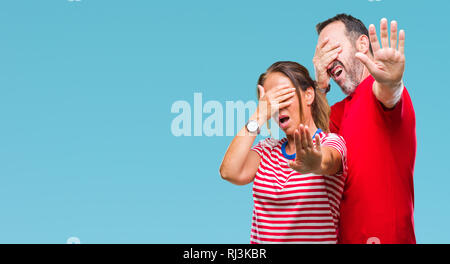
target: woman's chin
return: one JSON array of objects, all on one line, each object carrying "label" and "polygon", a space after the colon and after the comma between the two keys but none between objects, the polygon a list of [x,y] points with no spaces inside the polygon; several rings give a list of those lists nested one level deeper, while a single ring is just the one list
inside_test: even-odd
[{"label": "woman's chin", "polygon": [[297,126],[293,125],[293,122],[289,122],[288,124],[283,124],[285,125],[278,123],[279,128],[287,135],[285,136],[289,136],[294,135],[296,127]]},{"label": "woman's chin", "polygon": [[289,136],[294,135],[295,131],[295,128],[293,126],[289,126],[285,128],[282,128],[282,131],[287,135],[285,136]]}]

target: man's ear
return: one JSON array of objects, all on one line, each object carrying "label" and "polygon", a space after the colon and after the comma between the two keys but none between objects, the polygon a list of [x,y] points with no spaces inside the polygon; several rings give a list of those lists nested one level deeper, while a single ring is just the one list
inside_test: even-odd
[{"label": "man's ear", "polygon": [[369,53],[370,46],[370,42],[369,38],[365,35],[362,35],[357,39],[356,44],[356,48],[358,52],[365,54]]},{"label": "man's ear", "polygon": [[311,106],[313,103],[315,98],[315,94],[314,89],[313,87],[309,87],[305,92],[305,101],[307,105],[307,106]]}]

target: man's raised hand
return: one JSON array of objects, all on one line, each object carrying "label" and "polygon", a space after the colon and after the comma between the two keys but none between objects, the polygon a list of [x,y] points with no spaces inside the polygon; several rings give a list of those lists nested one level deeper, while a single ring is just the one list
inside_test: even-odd
[{"label": "man's raised hand", "polygon": [[391,35],[389,39],[388,27],[388,23],[387,19],[383,18],[380,23],[380,43],[378,40],[375,25],[369,25],[369,36],[373,51],[373,59],[362,53],[356,53],[356,57],[365,65],[370,73],[376,81],[374,84],[374,93],[380,101],[388,107],[393,107],[399,101],[399,91],[402,91],[403,86],[402,82],[405,66],[405,34],[404,30],[397,31],[397,22],[392,20],[390,31]]}]

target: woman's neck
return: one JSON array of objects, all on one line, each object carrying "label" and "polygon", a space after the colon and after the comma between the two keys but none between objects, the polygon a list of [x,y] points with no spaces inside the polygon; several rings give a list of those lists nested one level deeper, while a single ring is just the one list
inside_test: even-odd
[{"label": "woman's neck", "polygon": [[[290,134],[292,135],[287,135],[288,143],[286,147],[286,153],[290,155],[291,155],[297,152],[296,151],[294,139],[294,134]],[[314,122],[311,117],[311,119],[305,121],[303,125],[307,126],[311,136],[315,134],[317,130],[317,128]]]}]

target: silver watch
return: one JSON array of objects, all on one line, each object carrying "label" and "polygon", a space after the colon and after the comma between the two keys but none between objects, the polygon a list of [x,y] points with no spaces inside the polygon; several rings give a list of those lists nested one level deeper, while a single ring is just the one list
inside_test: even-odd
[{"label": "silver watch", "polygon": [[249,120],[246,125],[245,128],[246,126],[247,131],[251,133],[255,133],[259,135],[260,133],[260,128],[258,122],[255,120]]}]

